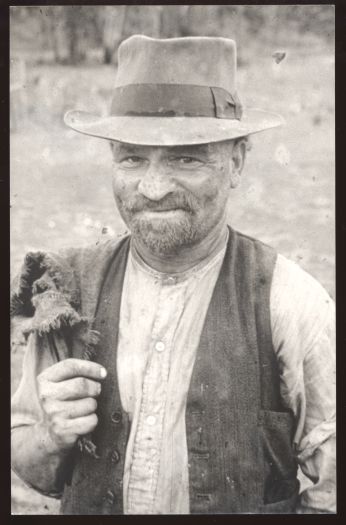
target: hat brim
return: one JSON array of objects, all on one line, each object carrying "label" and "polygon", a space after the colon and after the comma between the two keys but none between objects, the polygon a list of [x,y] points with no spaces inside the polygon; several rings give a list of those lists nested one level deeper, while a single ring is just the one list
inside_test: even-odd
[{"label": "hat brim", "polygon": [[99,117],[87,112],[74,110],[67,112],[64,117],[65,124],[76,131],[80,133],[104,139],[140,145],[174,146],[179,145],[202,144],[229,140],[267,130],[284,124],[283,118],[278,114],[256,109],[249,109],[244,112],[241,120],[204,117],[162,117],[118,116]]}]

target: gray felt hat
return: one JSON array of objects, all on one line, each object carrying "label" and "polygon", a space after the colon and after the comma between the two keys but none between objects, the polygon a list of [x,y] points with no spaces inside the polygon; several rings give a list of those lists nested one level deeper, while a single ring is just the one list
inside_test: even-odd
[{"label": "gray felt hat", "polygon": [[165,146],[198,144],[222,141],[248,135],[281,125],[284,120],[277,114],[256,109],[243,110],[236,91],[236,43],[230,39],[218,37],[193,37],[162,39],[155,39],[140,35],[134,35],[121,43],[118,50],[118,67],[110,112],[109,116],[101,117],[82,111],[73,110],[66,113],[64,120],[67,125],[80,133],[111,140],[142,145],[160,145]]}]

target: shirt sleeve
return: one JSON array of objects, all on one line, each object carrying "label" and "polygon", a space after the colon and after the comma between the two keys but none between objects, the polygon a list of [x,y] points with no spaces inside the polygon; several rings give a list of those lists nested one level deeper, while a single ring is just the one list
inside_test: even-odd
[{"label": "shirt sleeve", "polygon": [[22,376],[19,385],[12,398],[11,403],[11,429],[13,430],[18,427],[28,425],[34,425],[42,420],[43,413],[38,395],[36,378],[44,369],[56,363],[58,358],[52,352],[46,336],[40,336],[39,338],[35,332],[29,335],[24,354],[22,368]]},{"label": "shirt sleeve", "polygon": [[321,285],[312,277],[294,263],[279,255],[275,266],[271,291],[270,304],[273,345],[277,356],[280,373],[280,385],[283,402],[294,414],[296,421],[294,444],[300,469],[301,485],[300,501],[297,513],[336,513],[336,497],[335,408],[335,312],[334,303]]}]

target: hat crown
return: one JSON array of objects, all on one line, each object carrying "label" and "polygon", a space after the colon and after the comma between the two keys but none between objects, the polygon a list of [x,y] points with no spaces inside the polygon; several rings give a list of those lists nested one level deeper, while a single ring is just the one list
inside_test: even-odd
[{"label": "hat crown", "polygon": [[236,90],[236,43],[230,39],[219,37],[192,37],[161,39],[152,38],[141,35],[134,35],[122,42],[118,50],[118,68],[115,88],[131,84],[178,84],[217,87],[222,88],[233,94]]}]

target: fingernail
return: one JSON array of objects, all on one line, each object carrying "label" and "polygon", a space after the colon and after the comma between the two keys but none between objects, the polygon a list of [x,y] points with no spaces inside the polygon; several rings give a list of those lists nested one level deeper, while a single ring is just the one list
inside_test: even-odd
[{"label": "fingernail", "polygon": [[105,368],[101,368],[100,371],[100,376],[101,378],[105,378],[107,374],[107,372]]}]

